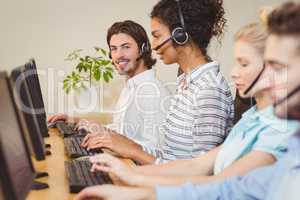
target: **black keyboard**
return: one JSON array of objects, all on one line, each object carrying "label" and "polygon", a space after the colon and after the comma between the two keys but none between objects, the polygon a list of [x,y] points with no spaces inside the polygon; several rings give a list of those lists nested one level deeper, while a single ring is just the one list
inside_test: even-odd
[{"label": "black keyboard", "polygon": [[75,130],[75,128],[76,124],[72,123],[70,123],[60,122],[56,124],[56,126],[61,135],[61,136],[66,137],[67,137],[71,136],[75,134],[86,135],[87,133],[84,129],[78,130],[80,131]]},{"label": "black keyboard", "polygon": [[69,189],[71,193],[77,193],[79,192],[86,187],[95,185],[108,184],[113,184],[112,180],[111,179],[107,173],[96,171],[98,172],[90,172],[90,169],[92,165],[89,161],[83,161],[75,160],[73,161],[65,161],[65,167],[67,174],[69,182]]},{"label": "black keyboard", "polygon": [[66,153],[70,158],[76,158],[84,156],[92,156],[99,153],[103,153],[104,152],[100,149],[92,149],[88,151],[84,148],[80,146],[84,137],[82,136],[72,136],[74,137],[70,137],[64,138],[64,142]]}]

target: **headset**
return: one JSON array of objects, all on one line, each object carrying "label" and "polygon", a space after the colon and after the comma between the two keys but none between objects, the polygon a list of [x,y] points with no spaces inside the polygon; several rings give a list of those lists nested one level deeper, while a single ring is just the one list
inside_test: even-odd
[{"label": "headset", "polygon": [[244,95],[247,95],[250,91],[255,85],[258,81],[263,73],[266,67],[265,68],[265,64],[263,64],[263,68],[262,69],[258,75],[247,89],[245,90]]},{"label": "headset", "polygon": [[293,96],[298,92],[300,91],[300,85],[293,90],[285,97],[275,103],[274,106],[275,107],[283,103]]},{"label": "headset", "polygon": [[[274,103],[274,105],[273,105],[275,109],[281,104],[282,104],[286,101],[288,101],[288,99],[292,97],[297,93],[300,91],[300,85],[293,90],[285,97]],[[287,111],[286,115],[286,119],[291,120],[295,120],[294,116]],[[299,109],[299,106],[292,108],[297,110],[295,111],[299,111],[300,107]]]},{"label": "headset", "polygon": [[[151,47],[148,41],[144,42],[143,42],[140,48],[138,49],[140,49],[139,52],[139,57],[135,60],[138,61],[147,54],[151,52]],[[109,50],[109,58],[112,59],[111,53]]]},{"label": "headset", "polygon": [[175,0],[177,3],[178,10],[180,21],[181,26],[175,27],[171,32],[171,37],[170,37],[163,42],[159,45],[152,49],[156,51],[163,47],[164,45],[170,41],[172,41],[176,44],[180,45],[180,46],[184,45],[188,42],[189,38],[189,35],[186,30],[185,25],[183,14],[180,4],[179,0]]}]

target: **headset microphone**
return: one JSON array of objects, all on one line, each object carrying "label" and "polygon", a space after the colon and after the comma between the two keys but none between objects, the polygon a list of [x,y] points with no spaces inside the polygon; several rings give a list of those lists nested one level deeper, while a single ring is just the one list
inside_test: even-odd
[{"label": "headset microphone", "polygon": [[246,91],[245,89],[244,95],[247,95],[250,91],[255,85],[258,81],[263,73],[265,69],[265,65],[264,63],[262,70],[261,71],[252,83],[247,89]]},{"label": "headset microphone", "polygon": [[285,97],[275,103],[274,106],[275,107],[281,104],[293,96],[298,92],[300,91],[300,86],[297,87],[293,90]]},{"label": "headset microphone", "polygon": [[172,37],[171,37],[167,39],[159,45],[152,49],[156,51],[163,47],[165,44],[172,40]]}]

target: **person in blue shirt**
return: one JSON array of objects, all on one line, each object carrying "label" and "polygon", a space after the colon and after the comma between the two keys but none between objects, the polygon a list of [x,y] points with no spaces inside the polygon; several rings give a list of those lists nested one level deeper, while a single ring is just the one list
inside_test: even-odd
[{"label": "person in blue shirt", "polygon": [[[179,187],[166,187],[158,186],[155,188],[131,188],[111,186],[107,185],[88,188],[81,192],[76,199],[87,199],[91,197],[97,197],[105,199],[119,199],[123,197],[130,199],[158,200],[169,199],[175,200],[179,199],[202,200],[230,200],[234,199],[253,200],[274,200],[285,199],[294,200],[299,199],[299,194],[298,190],[300,183],[300,132],[297,132],[290,140],[287,154],[281,159],[273,165],[257,169],[243,176],[230,177],[222,181],[216,181],[212,183],[195,185],[196,184],[188,183]],[[299,64],[300,60],[300,3],[289,2],[284,4],[272,12],[268,18],[268,29],[271,34],[268,38],[265,53],[265,60],[266,66],[261,79],[267,74],[273,73],[272,86],[273,99],[277,101],[276,106],[276,114],[281,117],[300,120],[300,104],[299,100],[300,94],[300,79],[297,77],[300,72]],[[287,92],[289,93],[288,98],[283,98]]]}]

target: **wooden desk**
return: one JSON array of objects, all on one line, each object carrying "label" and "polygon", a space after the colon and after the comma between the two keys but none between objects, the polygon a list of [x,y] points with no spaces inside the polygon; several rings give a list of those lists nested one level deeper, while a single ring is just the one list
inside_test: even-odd
[{"label": "wooden desk", "polygon": [[[69,190],[67,176],[65,172],[64,161],[69,160],[69,158],[65,155],[64,148],[63,138],[60,137],[56,129],[49,130],[50,137],[45,139],[45,143],[51,144],[51,151],[52,155],[48,156],[45,161],[34,161],[35,171],[45,171],[49,173],[49,177],[41,178],[36,180],[50,184],[49,185],[49,188],[44,190],[36,191],[31,191],[27,197],[27,200],[68,200],[74,198],[75,194],[69,193]],[[111,177],[115,184],[121,184],[115,178],[111,176]],[[132,161],[125,159],[124,158],[124,162],[130,164],[134,163]]]}]

